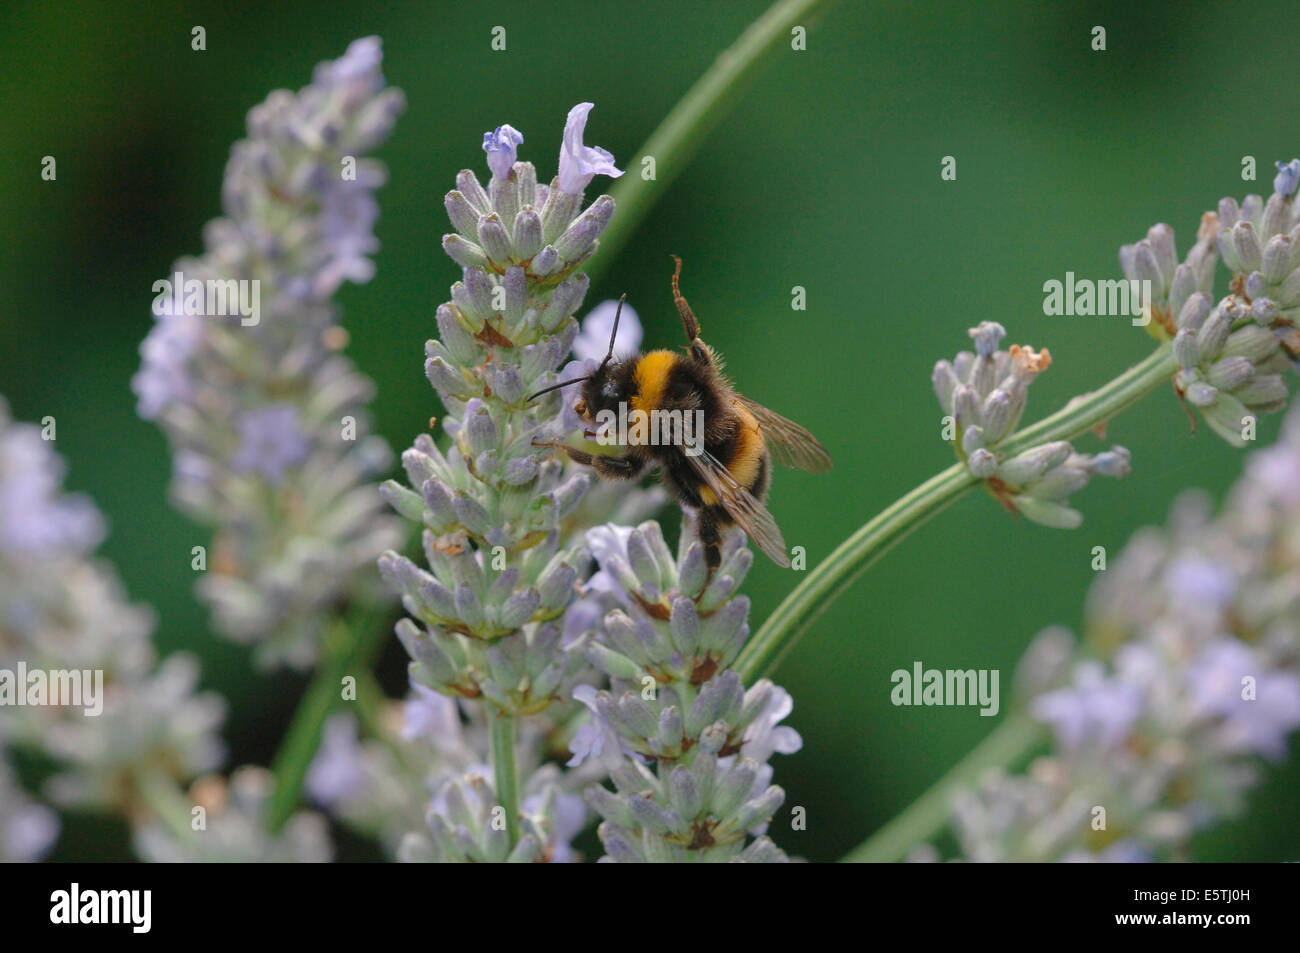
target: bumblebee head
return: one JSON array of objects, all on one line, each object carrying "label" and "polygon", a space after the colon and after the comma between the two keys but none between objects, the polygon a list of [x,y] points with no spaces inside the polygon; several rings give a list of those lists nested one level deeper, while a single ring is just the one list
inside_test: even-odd
[{"label": "bumblebee head", "polygon": [[635,390],[632,372],[634,368],[631,363],[621,361],[611,362],[607,359],[593,374],[584,381],[580,399],[574,407],[576,413],[585,419],[594,420],[601,411],[610,411],[617,414],[620,404],[627,404]]},{"label": "bumblebee head", "polygon": [[562,382],[543,389],[529,396],[530,401],[543,394],[576,383],[583,383],[580,400],[574,405],[574,412],[590,422],[602,410],[617,410],[619,403],[628,400],[633,390],[632,376],[629,370],[631,365],[625,362],[613,361],[613,352],[622,308],[626,295],[619,299],[607,354],[595,372],[590,375]]}]

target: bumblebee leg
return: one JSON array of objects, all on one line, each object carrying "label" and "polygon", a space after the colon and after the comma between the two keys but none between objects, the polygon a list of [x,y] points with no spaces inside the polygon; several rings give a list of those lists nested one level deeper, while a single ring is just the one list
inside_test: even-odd
[{"label": "bumblebee leg", "polygon": [[720,545],[721,543],[720,524],[730,520],[724,508],[714,505],[706,505],[698,511],[699,538],[705,547],[705,555],[710,577],[721,561]]},{"label": "bumblebee leg", "polygon": [[679,288],[679,280],[682,264],[680,257],[673,255],[676,266],[671,282],[674,302],[682,321],[693,360],[698,364],[709,366],[713,364],[712,354],[707,346],[699,337],[699,323],[685,298],[681,294]]},{"label": "bumblebee leg", "polygon": [[562,444],[550,444],[565,452],[576,463],[594,468],[602,477],[617,479],[635,479],[645,470],[645,463],[632,457],[617,457],[596,455]]},{"label": "bumblebee leg", "polygon": [[588,466],[594,466],[594,457],[593,455],[562,444],[555,444],[556,447],[564,452],[575,462],[581,465]]},{"label": "bumblebee leg", "polygon": [[592,465],[599,475],[604,477],[618,479],[635,479],[643,473],[645,466],[643,462],[631,456],[625,457],[595,456],[587,454],[592,460]]}]

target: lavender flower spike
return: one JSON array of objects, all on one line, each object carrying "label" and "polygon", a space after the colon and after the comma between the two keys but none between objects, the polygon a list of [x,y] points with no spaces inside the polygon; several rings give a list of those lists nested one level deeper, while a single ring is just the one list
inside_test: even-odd
[{"label": "lavender flower spike", "polygon": [[1037,446],[1010,457],[998,450],[1016,428],[1026,407],[1029,385],[1052,364],[1049,352],[1015,344],[1005,351],[998,348],[1006,332],[999,323],[985,321],[968,331],[976,350],[959,352],[953,360],[941,360],[935,364],[931,380],[952,435],[954,450],[973,476],[985,481],[987,490],[1007,508],[1045,526],[1072,529],[1081,524],[1082,514],[1068,506],[1067,496],[1085,486],[1094,474],[1120,478],[1129,472],[1130,453],[1120,445],[1096,455],[1074,453],[1070,443],[1063,441]]},{"label": "lavender flower spike", "polygon": [[[401,457],[410,486],[388,480],[380,490],[395,510],[423,527],[423,564],[391,550],[379,558],[379,569],[410,615],[397,625],[397,635],[411,658],[410,677],[415,694],[457,697],[475,727],[477,762],[453,758],[439,769],[427,819],[399,840],[398,856],[410,860],[563,860],[572,854],[567,842],[587,815],[573,789],[594,771],[559,773],[543,768],[521,778],[520,839],[513,846],[492,819],[495,800],[493,772],[480,764],[487,754],[485,720],[509,715],[516,721],[521,765],[537,747],[535,732],[564,725],[573,712],[572,693],[581,682],[595,677],[584,650],[591,636],[592,599],[578,599],[577,587],[590,571],[584,528],[618,510],[643,513],[656,494],[623,488],[586,497],[592,476],[554,452],[563,391],[531,396],[555,383],[578,334],[577,312],[590,283],[580,267],[593,253],[615,207],[608,195],[597,198],[584,212],[581,195],[542,186],[530,161],[503,165],[523,136],[504,126],[484,137],[492,177],[485,189],[473,171],[462,171],[444,201],[453,231],[443,237],[443,248],[463,271],[436,315],[438,337],[426,344],[425,374],[447,410],[439,423],[451,439],[445,450],[423,433]],[[427,775],[415,787],[428,792]]]},{"label": "lavender flower spike", "polygon": [[272,833],[267,822],[268,803],[275,784],[271,772],[259,767],[245,766],[233,772],[228,780],[205,777],[192,788],[191,797],[207,811],[207,830],[187,840],[180,840],[160,823],[153,823],[138,829],[134,838],[136,850],[145,860],[163,863],[226,862],[251,863],[325,863],[331,861],[333,851],[325,818],[313,812],[299,811],[288,820],[281,831]]},{"label": "lavender flower spike", "polygon": [[[1185,404],[1196,407],[1212,430],[1230,444],[1241,449],[1253,440],[1259,416],[1284,410],[1288,397],[1287,372],[1294,369],[1300,343],[1295,326],[1300,317],[1300,213],[1293,197],[1300,179],[1300,159],[1278,163],[1271,196],[1247,195],[1240,204],[1232,197],[1221,198],[1216,211],[1203,214],[1196,241],[1183,264],[1177,261],[1171,227],[1155,225],[1144,240],[1121,248],[1120,262],[1128,279],[1151,280],[1154,292],[1148,331],[1160,340],[1173,340],[1173,353],[1179,367],[1174,379],[1174,391]],[[1227,294],[1215,301],[1213,284],[1216,261],[1221,258],[1232,277]]]},{"label": "lavender flower spike", "polygon": [[1020,776],[991,775],[955,801],[951,824],[967,859],[978,861],[1140,861],[1186,859],[1192,836],[1219,819],[1239,812],[1259,778],[1261,761],[1281,759],[1300,722],[1300,634],[1295,608],[1300,595],[1300,558],[1294,544],[1300,524],[1300,412],[1292,410],[1277,445],[1251,454],[1221,513],[1215,518],[1206,497],[1191,491],[1175,502],[1167,528],[1141,530],[1089,592],[1083,649],[1061,665],[1061,629],[1046,630],[1030,647],[1017,675],[1029,714],[1052,729],[1055,747]]},{"label": "lavender flower spike", "polygon": [[605,819],[598,829],[610,862],[784,862],[787,857],[764,833],[785,795],[772,781],[771,755],[794,753],[803,743],[795,730],[778,724],[793,710],[789,694],[764,679],[746,689],[731,665],[748,637],[748,598],[735,595],[754,559],[739,530],[726,535],[721,566],[711,577],[694,530],[683,525],[677,559],[668,551],[659,524],[646,521],[636,528],[603,525],[587,532],[602,571],[587,586],[607,590],[615,605],[587,650],[588,659],[609,678],[609,689],[596,691],[585,685],[573,693],[592,711],[574,743],[574,765],[589,757],[611,764],[614,791],[595,785],[586,791],[589,805]]},{"label": "lavender flower spike", "polygon": [[399,523],[386,515],[371,481],[390,467],[391,455],[383,440],[369,435],[368,405],[375,387],[340,353],[347,340],[331,298],[344,281],[367,282],[374,272],[376,204],[373,191],[386,179],[383,166],[364,156],[386,138],[404,104],[401,91],[385,88],[379,39],[356,40],[340,60],[319,65],[312,84],[296,94],[278,90],[248,114],[248,138],[235,145],[225,173],[223,217],[205,228],[206,254],[178,262],[154,302],[157,322],[142,346],[143,365],[133,381],[141,416],[158,421],[176,455],[171,493],[180,510],[217,531],[198,590],[214,611],[215,627],[225,636],[254,645],[260,664],[309,667],[316,657],[323,617],[341,602],[383,595],[369,579],[374,557],[402,539]]},{"label": "lavender flower spike", "polygon": [[216,695],[196,692],[198,673],[195,659],[178,652],[158,665],[150,636],[155,621],[147,607],[128,604],[113,569],[93,557],[104,531],[102,518],[89,499],[62,493],[63,465],[37,427],[10,421],[5,403],[0,399],[0,654],[0,671],[57,672],[86,677],[72,699],[49,705],[4,707],[0,723],[0,857],[13,860],[37,859],[56,837],[57,824],[52,814],[27,795],[16,791],[4,757],[12,748],[38,750],[57,768],[40,793],[57,804],[126,811],[138,822],[149,820],[139,795],[143,781],[160,775],[178,783],[218,766],[223,752],[216,730],[224,715],[224,704]]}]

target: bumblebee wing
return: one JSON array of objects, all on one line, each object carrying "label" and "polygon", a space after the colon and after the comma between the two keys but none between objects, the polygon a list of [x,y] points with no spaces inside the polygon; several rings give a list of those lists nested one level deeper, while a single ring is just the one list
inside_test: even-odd
[{"label": "bumblebee wing", "polygon": [[754,418],[758,424],[774,460],[781,465],[814,473],[824,473],[832,468],[832,460],[828,452],[810,432],[798,424],[744,396],[736,395],[736,399]]},{"label": "bumblebee wing", "polygon": [[728,513],[756,545],[778,565],[788,569],[790,563],[782,535],[774,519],[759,500],[740,484],[723,464],[705,449],[697,456],[684,455],[694,470]]}]

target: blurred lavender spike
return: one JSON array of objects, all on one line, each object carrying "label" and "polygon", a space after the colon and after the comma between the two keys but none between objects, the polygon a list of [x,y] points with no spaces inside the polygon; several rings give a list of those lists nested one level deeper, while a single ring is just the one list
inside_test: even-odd
[{"label": "blurred lavender spike", "polygon": [[1164,529],[1143,528],[1094,584],[1088,598],[1083,650],[1069,668],[1043,658],[1063,656],[1061,629],[1047,629],[1029,651],[1020,682],[1029,688],[1028,711],[1051,729],[1055,747],[1019,777],[995,773],[954,802],[952,822],[965,858],[977,861],[1137,861],[1186,859],[1191,835],[1239,812],[1259,778],[1261,760],[1279,761],[1300,724],[1300,500],[1300,412],[1291,411],[1277,445],[1252,453],[1217,518],[1203,494],[1191,492],[1179,498]]},{"label": "blurred lavender spike", "polygon": [[383,165],[364,156],[385,141],[405,103],[401,91],[385,87],[379,38],[357,39],[339,60],[318,65],[311,85],[296,94],[278,90],[248,114],[248,138],[233,146],[222,192],[224,216],[205,227],[205,255],[179,261],[166,281],[155,285],[155,326],[142,345],[143,365],[133,381],[141,416],[159,422],[175,456],[171,497],[182,511],[217,530],[199,592],[212,608],[216,627],[229,638],[255,645],[259,663],[307,668],[316,660],[323,616],[343,601],[381,597],[371,582],[373,558],[402,539],[399,522],[388,516],[370,481],[391,467],[391,454],[381,438],[370,436],[367,407],[375,388],[340,352],[346,340],[332,297],[343,282],[368,282],[374,273],[376,190],[387,178]]},{"label": "blurred lavender spike", "polygon": [[191,656],[177,652],[158,664],[150,638],[155,621],[149,608],[128,603],[113,569],[93,555],[104,534],[104,521],[90,499],[62,492],[63,464],[37,426],[11,422],[5,402],[0,398],[0,668],[12,679],[16,671],[43,672],[52,686],[58,672],[74,690],[71,698],[48,699],[38,705],[0,705],[0,856],[13,860],[37,860],[52,844],[59,828],[54,815],[17,789],[2,756],[14,748],[37,749],[54,762],[56,770],[41,792],[55,803],[122,812],[138,822],[150,817],[140,798],[144,777],[158,771],[175,784],[217,767],[224,753],[216,732],[225,712],[224,702],[214,694],[197,692],[198,664]]}]

